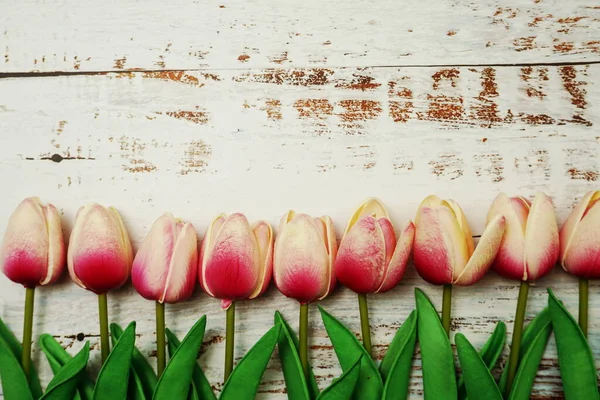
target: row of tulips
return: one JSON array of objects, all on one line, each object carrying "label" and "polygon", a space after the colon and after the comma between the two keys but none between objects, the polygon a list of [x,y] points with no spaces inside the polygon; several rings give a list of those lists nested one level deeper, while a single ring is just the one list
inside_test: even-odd
[{"label": "row of tulips", "polygon": [[262,220],[251,226],[242,214],[219,215],[209,226],[198,254],[196,233],[192,225],[181,221],[166,213],[156,221],[135,256],[126,230],[116,210],[95,204],[84,206],[78,212],[67,250],[63,240],[59,214],[53,205],[44,205],[36,198],[25,199],[17,208],[9,221],[0,255],[0,261],[6,277],[27,287],[22,361],[25,372],[29,370],[34,287],[56,281],[67,263],[71,278],[80,286],[98,294],[99,305],[102,359],[108,358],[109,349],[106,293],[123,285],[131,275],[133,285],[143,297],[157,302],[157,355],[159,376],[165,368],[165,348],[164,303],[172,303],[190,298],[198,279],[205,293],[221,300],[223,308],[227,310],[225,381],[233,369],[233,333],[235,301],[255,298],[265,291],[273,277],[276,285],[283,294],[300,301],[300,332],[299,355],[302,366],[307,372],[308,304],[326,297],[334,288],[337,280],[358,294],[363,343],[369,355],[371,350],[366,294],[389,291],[401,281],[412,249],[416,270],[426,282],[444,286],[442,325],[449,333],[451,292],[452,285],[471,285],[481,279],[492,265],[499,274],[521,282],[507,377],[509,391],[519,360],[519,347],[529,283],[547,274],[559,258],[564,269],[580,277],[580,324],[585,334],[587,327],[587,279],[600,275],[600,248],[598,244],[600,211],[600,191],[588,193],[575,208],[559,233],[551,199],[542,193],[537,194],[533,203],[522,197],[497,196],[490,208],[485,229],[476,247],[463,210],[453,201],[429,195],[420,205],[414,223],[409,221],[397,235],[383,204],[377,199],[366,200],[350,218],[338,249],[332,221],[329,217],[314,218],[291,211],[283,216],[276,241],[270,224]]}]

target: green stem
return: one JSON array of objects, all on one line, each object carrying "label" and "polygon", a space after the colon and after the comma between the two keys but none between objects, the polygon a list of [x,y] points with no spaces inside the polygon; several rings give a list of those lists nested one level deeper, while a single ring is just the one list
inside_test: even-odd
[{"label": "green stem", "polygon": [[301,364],[306,377],[308,373],[308,304],[301,304],[300,307],[299,330],[299,353]]},{"label": "green stem", "polygon": [[524,318],[526,309],[529,288],[529,284],[525,281],[521,281],[519,291],[517,306],[515,316],[512,339],[508,364],[508,372],[505,390],[505,398],[508,398],[511,391],[512,385],[518,368],[520,352],[521,340],[523,329]]},{"label": "green stem", "polygon": [[31,357],[32,335],[33,316],[35,288],[26,288],[25,306],[24,313],[23,343],[22,360],[22,367],[27,377],[29,377],[31,366]]},{"label": "green stem", "polygon": [[166,355],[165,350],[166,346],[165,337],[165,304],[157,301],[156,304],[156,328],[157,350],[157,376],[160,378],[165,368],[166,364]]},{"label": "green stem", "polygon": [[226,346],[225,361],[224,382],[228,382],[227,381],[233,369],[234,342],[235,330],[235,302],[232,302],[230,306],[226,309]]},{"label": "green stem", "polygon": [[370,331],[368,311],[368,307],[366,294],[358,294],[359,306],[360,317],[361,323],[361,329],[363,341],[363,346],[371,358],[372,356],[372,348]]},{"label": "green stem", "polygon": [[588,279],[584,278],[580,278],[579,281],[579,325],[585,336],[587,337],[588,329],[588,301],[589,283]]},{"label": "green stem", "polygon": [[101,351],[102,365],[106,360],[110,352],[109,343],[108,317],[107,304],[107,294],[103,293],[98,295],[99,319],[100,330],[101,346]]},{"label": "green stem", "polygon": [[450,332],[451,310],[452,290],[452,284],[445,284],[443,287],[443,291],[442,314],[442,325],[448,337]]}]

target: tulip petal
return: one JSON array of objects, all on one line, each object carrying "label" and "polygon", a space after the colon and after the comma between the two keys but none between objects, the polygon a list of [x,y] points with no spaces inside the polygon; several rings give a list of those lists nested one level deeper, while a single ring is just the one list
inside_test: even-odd
[{"label": "tulip petal", "polygon": [[535,280],[547,274],[558,260],[560,246],[559,241],[558,229],[552,200],[548,196],[543,193],[538,193],[534,199],[528,219],[525,236],[525,257],[527,269],[525,279],[530,280]]},{"label": "tulip petal", "polygon": [[596,279],[600,278],[600,202],[595,202],[588,210],[583,218],[576,227],[575,231],[571,238],[572,243],[569,247],[563,259],[563,268],[568,272],[577,276],[589,279]]},{"label": "tulip petal", "polygon": [[322,216],[320,219],[325,227],[325,242],[327,250],[328,256],[327,272],[328,276],[328,285],[326,291],[319,298],[320,301],[330,294],[334,289],[336,285],[336,278],[333,269],[338,250],[337,238],[336,237],[335,230],[332,219],[328,216]]},{"label": "tulip petal", "polygon": [[600,195],[600,191],[590,191],[583,197],[571,212],[559,232],[559,240],[561,248],[560,253],[561,263],[565,269],[565,261],[568,250],[572,243],[578,243],[573,241],[573,235],[574,235],[578,225],[582,219],[588,208],[588,206],[594,197]]},{"label": "tulip petal", "polygon": [[375,198],[369,198],[362,203],[357,209],[354,213],[349,220],[344,233],[345,236],[352,227],[361,217],[366,216],[371,216],[377,219],[382,218],[390,219],[385,206],[379,199]]},{"label": "tulip petal", "polygon": [[470,256],[473,254],[475,246],[474,245],[473,236],[469,226],[465,215],[461,207],[455,201],[451,200],[447,200],[447,202],[454,212],[457,218],[457,220],[461,229],[464,233],[464,235],[466,242],[468,254]]},{"label": "tulip petal", "polygon": [[481,279],[489,269],[493,262],[500,248],[505,230],[505,217],[501,215],[497,215],[487,226],[473,254],[462,273],[453,283],[459,285],[470,285],[475,283]]},{"label": "tulip petal", "polygon": [[172,254],[168,268],[168,273],[166,277],[164,289],[160,302],[170,303],[174,303],[188,299],[193,293],[196,280],[198,258],[197,243],[197,236],[193,226],[191,223],[182,224],[180,221],[177,225],[178,231]]},{"label": "tulip petal", "polygon": [[254,226],[252,230],[257,242],[259,253],[259,261],[258,284],[253,293],[249,296],[249,300],[255,298],[263,294],[266,290],[271,282],[273,266],[273,247],[274,241],[272,228],[266,221],[259,221]]},{"label": "tulip petal", "polygon": [[415,233],[415,227],[412,221],[408,221],[401,233],[395,248],[395,250],[385,273],[385,277],[381,285],[376,292],[385,292],[395,287],[403,277],[406,267],[413,245]]},{"label": "tulip petal", "polygon": [[66,250],[61,226],[60,215],[58,211],[53,205],[49,204],[44,209],[48,235],[48,253],[47,270],[45,278],[40,283],[40,285],[45,285],[53,283],[59,278],[63,271],[66,264]]},{"label": "tulip petal", "polygon": [[210,257],[209,253],[215,240],[216,236],[224,223],[226,218],[226,214],[220,214],[219,216],[215,217],[208,227],[201,244],[199,257],[198,276],[200,284],[203,290],[212,297],[214,297],[213,293],[206,286],[205,281],[206,279],[204,274],[205,270],[206,260]]}]

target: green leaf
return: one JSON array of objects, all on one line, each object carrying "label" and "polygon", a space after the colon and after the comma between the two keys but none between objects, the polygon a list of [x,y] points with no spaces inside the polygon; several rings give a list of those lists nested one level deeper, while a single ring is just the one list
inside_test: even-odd
[{"label": "green leaf", "polygon": [[[6,344],[17,360],[20,364],[22,357],[22,345],[16,337],[0,318],[0,338],[4,340]],[[42,389],[33,361],[30,364],[29,385],[33,398],[37,399],[42,396]]]},{"label": "green leaf", "polygon": [[470,398],[480,400],[503,400],[502,395],[497,385],[486,364],[479,355],[475,349],[462,333],[456,333],[455,340],[459,360],[462,370],[462,374],[466,383],[467,393]]},{"label": "green leaf", "polygon": [[144,391],[143,385],[135,369],[130,367],[130,374],[128,386],[128,399],[133,400],[144,400],[149,399],[152,397],[147,397]]},{"label": "green leaf", "polygon": [[174,352],[156,386],[153,398],[155,400],[160,400],[183,399],[187,397],[194,369],[194,365],[197,365],[196,361],[202,342],[206,326],[206,316],[202,316],[194,325],[190,330],[179,347]]},{"label": "green leaf", "polygon": [[85,346],[72,358],[66,362],[62,368],[58,371],[50,382],[41,400],[57,400],[72,399],[76,394],[77,390],[77,386],[87,365],[89,357],[89,342],[86,342]]},{"label": "green leaf", "polygon": [[346,400],[351,398],[356,387],[360,374],[360,367],[363,356],[362,353],[350,368],[346,371],[337,379],[336,379],[319,395],[318,400]]},{"label": "green leaf", "polygon": [[383,385],[381,377],[378,370],[373,361],[355,335],[351,332],[341,323],[321,307],[319,306],[322,319],[337,356],[340,364],[344,372],[351,368],[355,361],[362,355],[359,379],[353,397],[359,399],[380,399],[383,391]]},{"label": "green leaf", "polygon": [[597,383],[597,373],[588,341],[575,320],[554,295],[551,289],[548,289],[549,295],[548,301],[557,348],[559,363],[565,398],[576,400],[582,399],[590,400],[599,398]]},{"label": "green leaf", "polygon": [[[489,370],[491,371],[494,367],[504,347],[506,335],[506,327],[505,323],[500,321],[496,325],[495,329],[482,348],[479,352],[479,355]],[[461,376],[458,382],[458,399],[463,400],[467,398],[467,392],[463,377]]]},{"label": "green leaf", "polygon": [[[319,388],[317,384],[315,376],[309,361],[308,366],[308,390],[310,399],[316,399],[319,395]],[[289,336],[292,340],[294,347],[296,353],[299,354],[299,341],[296,335],[287,322],[278,312],[280,318],[276,319],[275,323],[280,322],[282,323],[282,331],[284,327]]]},{"label": "green leaf", "polygon": [[[71,355],[67,352],[55,338],[48,334],[42,334],[39,339],[40,348],[45,355],[54,374],[56,375],[64,365],[72,359]],[[78,392],[74,396],[74,400],[92,400],[93,397],[94,383],[85,370],[81,375],[78,386]]]},{"label": "green leaf", "polygon": [[278,343],[278,350],[279,356],[282,366],[287,394],[289,400],[310,400],[310,396],[306,382],[305,376],[297,350],[286,326],[282,324],[283,319],[280,313],[276,310],[274,318],[275,324],[281,323],[282,327]]},{"label": "green leaf", "polygon": [[[209,400],[216,400],[216,396],[214,394],[211,386],[205,375],[197,362],[194,365],[192,376],[192,384],[194,387],[194,391],[200,399]],[[168,349],[170,357],[172,357],[177,349],[180,345],[180,342],[173,332],[171,332],[167,327],[166,332],[166,336],[168,340]],[[201,338],[199,342],[203,342]]]},{"label": "green leaf", "polygon": [[538,331],[537,336],[531,340],[527,349],[521,358],[509,398],[512,400],[528,400],[530,396],[539,365],[541,360],[549,338],[552,331],[552,325],[549,319],[542,329]]},{"label": "green leaf", "polygon": [[277,324],[261,337],[258,341],[247,353],[233,371],[226,383],[221,394],[220,399],[225,400],[237,400],[254,399],[258,390],[262,377],[277,343],[280,333],[281,325]]},{"label": "green leaf", "polygon": [[[397,399],[401,400],[406,399],[408,392],[409,381],[417,335],[417,313],[413,310],[405,322],[399,329],[388,351],[392,350],[395,353],[393,362],[388,372],[386,372],[384,377],[385,383],[382,400],[390,400]],[[382,370],[380,365],[380,371]]]},{"label": "green leaf", "polygon": [[[145,397],[149,399],[152,398],[158,379],[152,367],[140,351],[134,346],[132,358],[132,370],[135,371],[135,376],[130,380],[130,384],[133,383],[137,386],[139,380]],[[113,347],[123,333],[122,327],[115,323],[110,323],[110,331]]]},{"label": "green leaf", "polygon": [[93,396],[93,400],[106,400],[125,399],[127,395],[129,379],[129,375],[135,339],[135,322],[131,322],[127,327],[113,348],[100,371]]},{"label": "green leaf", "polygon": [[439,316],[432,303],[422,290],[415,288],[415,293],[418,318],[418,338],[421,350],[424,395],[425,399],[439,399],[452,400],[457,398],[457,392],[454,363],[452,349],[447,335],[442,326]]},{"label": "green leaf", "polygon": [[402,352],[406,345],[408,339],[410,338],[413,328],[416,330],[416,324],[417,318],[415,309],[409,315],[405,322],[398,329],[379,367],[379,370],[383,381],[386,381],[392,367],[397,358],[398,354]]},{"label": "green leaf", "polygon": [[8,400],[32,400],[33,398],[29,388],[28,382],[25,374],[19,362],[15,357],[9,346],[4,339],[0,338],[0,375],[4,398]]},{"label": "green leaf", "polygon": [[[519,364],[539,333],[545,330],[551,323],[549,308],[545,307],[542,311],[541,310],[523,331],[519,355]],[[502,393],[505,393],[506,382],[508,374],[508,368],[505,368],[500,379],[499,387]]]},{"label": "green leaf", "polygon": [[[193,382],[192,382],[190,386],[188,395],[187,399],[190,400],[200,400],[200,398]],[[214,398],[214,393],[213,396]]]}]

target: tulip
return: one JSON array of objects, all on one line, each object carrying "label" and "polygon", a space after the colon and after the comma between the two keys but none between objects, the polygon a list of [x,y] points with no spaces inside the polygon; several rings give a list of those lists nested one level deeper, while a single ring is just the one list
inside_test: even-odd
[{"label": "tulip", "polygon": [[588,317],[588,293],[589,279],[600,279],[600,191],[593,191],[586,194],[573,210],[560,230],[560,261],[563,269],[568,272],[579,277],[579,324],[584,334],[587,335]]},{"label": "tulip", "polygon": [[415,221],[416,228],[414,250],[414,261],[417,272],[426,281],[433,284],[444,285],[442,313],[442,322],[445,330],[449,334],[452,285],[472,285],[481,279],[489,269],[500,247],[505,227],[505,219],[501,215],[494,219],[485,229],[477,247],[475,247],[471,232],[464,214],[459,205],[451,200],[443,200],[434,195],[425,198],[418,209]]},{"label": "tulip", "polygon": [[172,214],[166,213],[155,221],[134,259],[132,269],[132,282],[137,291],[145,298],[156,302],[157,367],[158,376],[161,376],[166,364],[165,344],[165,328],[164,303],[175,303],[189,298],[193,293],[197,277],[198,254],[197,245],[197,237],[193,225],[174,218]]},{"label": "tulip", "polygon": [[128,280],[133,258],[131,243],[127,232],[117,211],[113,207],[106,208],[97,204],[91,204],[80,208],[77,213],[74,227],[71,234],[67,254],[67,263],[70,275],[73,281],[83,288],[91,291],[98,295],[102,360],[105,361],[109,352],[107,302],[106,292],[120,287]]},{"label": "tulip", "polygon": [[199,269],[199,277],[201,285],[206,292],[211,296],[222,300],[222,307],[226,309],[226,340],[225,371],[224,380],[227,380],[233,368],[233,361],[235,310],[235,300],[253,299],[265,292],[271,280],[273,265],[273,234],[271,226],[266,221],[259,221],[251,227],[243,214],[235,213],[228,217],[223,214],[215,218],[208,228],[201,247],[201,253]]},{"label": "tulip", "polygon": [[552,201],[545,193],[538,193],[532,203],[521,196],[510,198],[501,192],[496,198],[492,204],[487,216],[488,225],[499,216],[504,216],[506,220],[506,228],[500,249],[496,258],[493,268],[501,275],[510,279],[520,280],[520,286],[515,318],[511,348],[509,359],[506,389],[506,397],[509,393],[518,367],[520,346],[529,287],[528,282],[540,278],[549,273],[556,262],[559,254],[559,240],[558,229]]},{"label": "tulip", "polygon": [[337,279],[347,287],[358,294],[363,342],[364,347],[371,356],[372,349],[370,335],[366,294],[384,292],[394,288],[399,282],[403,276],[412,247],[415,230],[414,224],[410,220],[404,227],[397,242],[395,232],[383,203],[377,199],[368,199],[355,211],[348,223],[335,260],[335,274]]},{"label": "tulip", "polygon": [[337,243],[333,223],[330,217],[312,218],[305,214],[297,214],[291,210],[282,217],[279,228],[279,235],[275,243],[274,262],[274,278],[276,286],[285,296],[293,298],[300,302],[300,359],[305,375],[308,371],[308,304],[314,301],[323,299],[334,289],[336,280],[333,270],[337,249]]},{"label": "tulip", "polygon": [[12,281],[22,284],[26,289],[22,361],[23,370],[28,376],[31,368],[31,346],[35,287],[39,285],[43,286],[55,282],[63,272],[65,265],[65,250],[59,213],[52,204],[43,205],[38,198],[32,197],[24,200],[18,205],[9,220],[0,252],[0,266],[5,275]]}]

